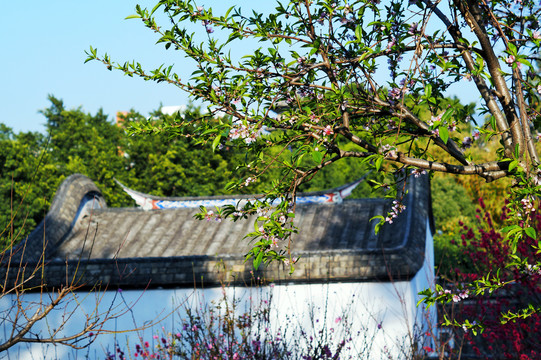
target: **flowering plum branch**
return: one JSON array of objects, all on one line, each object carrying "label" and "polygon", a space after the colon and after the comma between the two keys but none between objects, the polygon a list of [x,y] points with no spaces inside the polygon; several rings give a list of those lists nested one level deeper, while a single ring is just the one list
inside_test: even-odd
[{"label": "flowering plum branch", "polygon": [[[541,6],[535,1],[494,1],[450,0],[447,8],[442,2],[429,0],[380,2],[369,0],[338,2],[327,0],[293,0],[286,4],[277,3],[274,13],[245,15],[240,8],[232,7],[220,16],[190,0],[182,1],[160,0],[151,11],[137,6],[133,17],[157,34],[158,43],[171,50],[179,51],[193,61],[193,73],[184,80],[167,65],[147,72],[138,62],[118,63],[90,48],[87,61],[96,60],[127,75],[170,84],[189,93],[193,99],[210,105],[206,117],[192,118],[177,116],[174,123],[162,128],[134,125],[135,132],[167,131],[175,135],[190,137],[200,144],[212,144],[212,148],[234,147],[248,153],[246,164],[238,164],[250,174],[230,186],[239,188],[248,185],[272,167],[281,170],[266,194],[266,200],[254,203],[243,209],[226,209],[220,216],[238,219],[263,207],[292,220],[295,208],[295,195],[299,185],[312,179],[317,172],[345,158],[356,158],[377,173],[376,187],[391,187],[390,196],[397,194],[396,174],[404,172],[415,176],[423,172],[440,172],[483,177],[487,182],[510,176],[516,184],[508,195],[515,225],[504,229],[515,242],[532,234],[531,213],[524,212],[524,205],[541,195],[541,168],[533,131],[540,129],[539,90],[541,82],[532,63],[541,45],[539,17]],[[255,259],[254,265],[274,260],[291,259],[288,237],[295,229],[271,216],[257,216],[256,231],[249,235],[256,244],[248,256]],[[481,101],[478,108],[449,103],[446,93],[452,85],[473,87]],[[478,161],[470,151],[473,142],[498,136],[501,146],[489,161]],[[379,217],[380,223],[390,222],[401,210],[399,199],[390,213]],[[169,24],[166,28],[158,25],[157,10],[162,10]],[[487,121],[472,132],[472,120],[484,117]],[[283,252],[275,250],[274,239],[288,243]],[[247,39],[257,40],[257,45],[243,52]],[[486,286],[493,286],[496,274],[491,272]],[[190,31],[188,25],[202,27],[200,32]],[[280,206],[273,205],[280,198]]]}]

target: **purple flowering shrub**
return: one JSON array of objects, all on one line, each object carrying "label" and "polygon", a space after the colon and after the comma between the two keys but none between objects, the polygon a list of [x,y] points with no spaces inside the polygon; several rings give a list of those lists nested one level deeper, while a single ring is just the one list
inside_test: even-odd
[{"label": "purple flowering shrub", "polygon": [[115,351],[107,354],[107,360],[118,359],[222,359],[232,360],[253,359],[293,359],[297,360],[350,359],[368,358],[374,337],[381,328],[370,330],[366,328],[362,331],[354,331],[347,313],[327,322],[326,309],[315,309],[310,314],[308,322],[302,315],[286,315],[284,320],[278,321],[277,309],[272,308],[272,293],[261,293],[257,300],[251,297],[249,302],[245,303],[239,299],[229,299],[223,290],[223,297],[218,301],[209,302],[199,301],[197,307],[184,306],[184,315],[179,322],[177,330],[172,332],[166,332],[164,328],[150,339],[139,336],[139,343],[126,349],[116,346]]}]

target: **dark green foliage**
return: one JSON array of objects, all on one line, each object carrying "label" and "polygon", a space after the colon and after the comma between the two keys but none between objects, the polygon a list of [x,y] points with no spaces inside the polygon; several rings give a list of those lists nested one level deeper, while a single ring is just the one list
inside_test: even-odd
[{"label": "dark green foliage", "polygon": [[344,161],[336,163],[328,167],[324,168],[314,176],[313,180],[308,183],[303,184],[300,188],[301,191],[315,191],[329,189],[349,183],[357,180],[365,175],[367,176],[357,187],[352,193],[350,197],[353,198],[364,198],[373,197],[381,195],[373,191],[372,187],[370,186],[369,179],[375,177],[371,174],[367,175],[367,169],[362,163],[353,159],[344,159]]},{"label": "dark green foliage", "polygon": [[437,232],[434,237],[435,265],[440,276],[454,278],[455,268],[464,271],[472,266],[460,250],[452,241],[456,241],[459,237],[461,228],[459,222],[472,225],[475,218],[476,212],[475,199],[471,199],[463,186],[456,182],[454,177],[446,176],[436,176],[431,180],[431,185],[433,204],[433,212],[436,224]]},{"label": "dark green foliage", "polygon": [[[127,164],[126,170],[116,176],[125,181],[127,185],[139,191],[159,196],[203,196],[223,193],[225,185],[232,179],[234,170],[232,162],[227,161],[230,156],[227,152],[213,152],[207,147],[195,144],[188,139],[180,137],[173,140],[161,133],[126,137],[126,144],[124,156]],[[158,118],[156,122],[162,121]]]},{"label": "dark green foliage", "polygon": [[476,201],[470,198],[466,190],[463,186],[456,182],[454,178],[449,176],[445,177],[440,176],[436,176],[432,180],[431,187],[433,194],[433,212],[437,226],[437,228],[447,233],[452,232],[456,229],[459,221],[467,223],[475,217]]},{"label": "dark green foliage", "polygon": [[[18,242],[37,226],[48,210],[56,189],[65,178],[74,173],[81,173],[92,179],[103,192],[109,207],[134,206],[133,202],[115,182],[114,178],[139,191],[160,196],[204,196],[230,193],[226,188],[228,182],[242,178],[244,170],[236,165],[250,161],[243,149],[222,148],[215,151],[186,137],[179,136],[171,137],[162,132],[131,136],[127,135],[130,125],[147,121],[143,116],[133,111],[126,115],[125,126],[117,126],[100,110],[94,115],[86,113],[80,108],[67,110],[61,100],[50,95],[51,106],[41,111],[46,119],[47,135],[32,132],[16,134],[5,125],[0,124],[0,212],[1,239],[4,246],[12,239]],[[332,188],[356,180],[364,174],[364,167],[355,161],[344,161],[325,169],[317,174],[310,186],[301,186],[300,191],[314,191]],[[244,193],[262,193],[276,172],[272,167],[264,176],[248,186],[235,190]],[[165,124],[172,117],[156,112],[151,118],[154,125]],[[365,182],[353,193],[355,197],[370,196],[370,186]],[[198,113],[198,108],[189,111]]]},{"label": "dark green foliage", "polygon": [[0,147],[0,209],[0,241],[2,246],[8,245],[11,239],[19,240],[39,223],[49,205],[49,201],[59,183],[55,174],[57,169],[49,164],[50,153],[44,151],[48,140],[39,133],[27,133],[15,134],[2,124],[1,128]]},{"label": "dark green foliage", "polygon": [[80,109],[66,110],[62,101],[50,95],[51,106],[41,112],[46,118],[47,135],[32,132],[15,134],[2,124],[0,139],[0,214],[1,240],[5,244],[12,240],[18,242],[39,224],[49,208],[56,189],[65,178],[74,173],[83,173],[95,181],[106,197],[109,205],[116,206],[131,204],[131,200],[115,185],[113,177],[126,167],[118,149],[124,136],[123,131],[117,127],[100,111],[95,115],[86,114]]}]

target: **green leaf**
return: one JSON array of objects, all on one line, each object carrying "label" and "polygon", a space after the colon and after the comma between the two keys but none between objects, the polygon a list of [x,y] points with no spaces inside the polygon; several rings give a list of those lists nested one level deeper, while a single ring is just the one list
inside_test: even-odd
[{"label": "green leaf", "polygon": [[507,43],[508,47],[508,53],[515,56],[517,55],[517,49],[515,45],[513,43],[509,42]]},{"label": "green leaf", "polygon": [[430,83],[427,83],[425,87],[425,96],[427,99],[430,98],[432,89],[432,87]]},{"label": "green leaf", "polygon": [[527,59],[523,58],[517,58],[517,61],[531,68],[533,68],[532,64]]},{"label": "green leaf", "polygon": [[517,225],[509,225],[511,226],[507,226],[502,229],[502,232],[505,233],[506,233],[512,230],[516,230],[514,232],[517,230],[518,230],[521,228]]},{"label": "green leaf", "polygon": [[378,221],[375,225],[375,226],[374,230],[376,234],[378,234],[381,227],[385,222],[385,218],[381,215],[377,215],[373,217],[368,221],[372,222],[372,220],[376,220]]},{"label": "green leaf", "polygon": [[530,227],[529,227],[525,229],[524,230],[527,236],[531,237],[531,238],[535,239],[537,238],[536,236],[536,232],[534,228]]},{"label": "green leaf", "polygon": [[449,137],[449,132],[447,127],[445,126],[440,126],[439,129],[439,135],[442,140],[445,144],[447,144]]},{"label": "green leaf", "polygon": [[260,266],[263,258],[264,252],[260,247],[258,250],[259,251],[257,255],[254,259],[253,261],[253,265],[255,270],[258,270],[259,266]]},{"label": "green leaf", "polygon": [[214,140],[213,139],[212,148],[213,152],[215,151],[217,147],[220,143],[221,139],[221,134],[219,134],[219,136],[218,134]]},{"label": "green leaf", "polygon": [[159,3],[155,5],[153,9],[151,10],[150,15],[151,17],[157,9],[161,6],[162,6],[162,4],[160,1]]},{"label": "green leaf", "polygon": [[134,15],[130,15],[125,18],[125,20],[132,19],[133,19],[141,18],[141,16],[137,14],[132,14]]},{"label": "green leaf", "polygon": [[323,157],[323,153],[318,151],[313,151],[311,154],[314,161],[315,162],[318,164],[320,164],[322,161]]},{"label": "green leaf", "polygon": [[359,61],[363,61],[368,55],[372,54],[372,50],[369,48],[368,47],[368,51],[365,52],[360,56]]},{"label": "green leaf", "polygon": [[442,117],[442,123],[449,122],[447,121],[451,118],[455,111],[453,108],[448,108],[445,112]]},{"label": "green leaf", "polygon": [[229,16],[229,15],[231,12],[235,7],[236,6],[231,6],[226,12],[224,16],[225,19],[226,17],[226,20]]},{"label": "green leaf", "polygon": [[376,171],[379,171],[381,168],[384,158],[381,156],[376,159],[375,164]]},{"label": "green leaf", "polygon": [[358,25],[355,30],[355,35],[358,41],[362,40],[362,26],[360,25]]}]

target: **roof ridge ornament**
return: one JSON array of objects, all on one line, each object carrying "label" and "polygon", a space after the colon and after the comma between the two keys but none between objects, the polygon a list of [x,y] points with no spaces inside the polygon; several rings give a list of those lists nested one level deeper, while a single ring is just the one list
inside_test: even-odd
[{"label": "roof ridge ornament", "polygon": [[[194,197],[159,197],[137,191],[129,188],[116,179],[113,180],[134,200],[138,206],[145,210],[171,209],[180,208],[200,208],[201,206],[210,207],[221,207],[227,205],[232,205],[236,206],[243,203],[256,200],[263,195],[244,195],[222,196]],[[354,189],[366,178],[366,174],[360,178],[352,182],[333,189],[315,192],[305,193],[299,193],[296,200],[297,204],[332,203],[340,203],[351,194]],[[274,204],[278,204],[281,200],[277,199]]]}]

